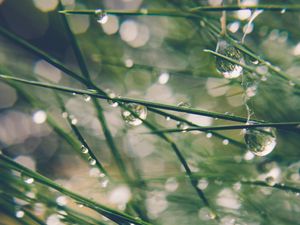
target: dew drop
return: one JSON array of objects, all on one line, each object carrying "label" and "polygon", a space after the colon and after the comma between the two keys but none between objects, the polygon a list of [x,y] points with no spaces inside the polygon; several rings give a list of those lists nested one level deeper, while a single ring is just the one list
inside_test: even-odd
[{"label": "dew drop", "polygon": [[[142,124],[142,120],[146,119],[147,115],[147,109],[145,106],[134,103],[128,103],[130,104],[126,104],[126,107],[130,110],[124,109],[122,109],[122,117],[124,121],[128,124],[132,126],[137,126],[141,124]],[[139,118],[136,118],[130,111],[134,112]]]},{"label": "dew drop", "polygon": [[207,138],[211,138],[212,137],[212,133],[207,133],[206,136]]},{"label": "dew drop", "polygon": [[254,128],[246,129],[246,132],[244,136],[245,142],[249,151],[258,156],[264,156],[272,152],[276,145],[276,137],[275,128],[267,127],[263,127],[265,128]]},{"label": "dew drop", "polygon": [[102,177],[100,181],[100,182],[102,188],[106,188],[107,187],[109,183],[109,179],[106,177]]},{"label": "dew drop", "polygon": [[224,139],[222,142],[223,145],[228,145],[229,144],[229,140],[228,139]]},{"label": "dew drop", "polygon": [[282,9],[280,13],[283,14],[286,12],[286,9]]},{"label": "dew drop", "polygon": [[85,102],[89,102],[91,100],[91,96],[86,94],[84,94],[83,97]]},{"label": "dew drop", "polygon": [[95,12],[97,22],[101,24],[105,24],[108,20],[108,16],[106,12],[101,9],[97,9]]},{"label": "dew drop", "polygon": [[179,185],[179,183],[178,183],[176,178],[175,177],[171,177],[167,179],[165,183],[165,190],[169,192],[173,192],[176,191]]},{"label": "dew drop", "polygon": [[167,116],[164,118],[168,121],[170,121],[172,119],[168,116]]},{"label": "dew drop", "polygon": [[207,188],[208,184],[209,184],[207,180],[203,178],[203,179],[198,180],[198,182],[197,187],[201,190],[205,190]]},{"label": "dew drop", "polygon": [[96,165],[96,160],[91,157],[89,159],[89,164],[92,166]]},{"label": "dew drop", "polygon": [[289,85],[291,86],[295,86],[295,83],[293,81],[289,81]]},{"label": "dew drop", "polygon": [[[231,79],[239,77],[243,72],[243,67],[234,63],[230,62],[224,58],[218,57],[216,59],[216,67],[218,71],[219,72],[226,78]],[[241,63],[244,63],[244,59],[242,54],[239,49],[238,49],[224,40],[220,40],[217,44],[217,47],[216,52],[223,55],[228,57]]]},{"label": "dew drop", "polygon": [[83,154],[87,154],[88,152],[88,148],[83,145],[81,147],[81,151]]},{"label": "dew drop", "polygon": [[78,95],[74,92],[71,94],[74,96]]},{"label": "dew drop", "polygon": [[183,107],[188,108],[192,106],[187,102],[181,102],[176,105],[179,107]]},{"label": "dew drop", "polygon": [[23,173],[21,176],[24,182],[28,184],[30,184],[34,183],[34,178],[30,177],[26,176],[28,175],[23,175]]},{"label": "dew drop", "polygon": [[106,89],[106,92],[109,98],[112,98],[107,100],[107,101],[109,105],[113,107],[117,107],[119,105],[118,102],[117,102],[111,99],[113,99],[117,97],[115,93],[109,89]]}]

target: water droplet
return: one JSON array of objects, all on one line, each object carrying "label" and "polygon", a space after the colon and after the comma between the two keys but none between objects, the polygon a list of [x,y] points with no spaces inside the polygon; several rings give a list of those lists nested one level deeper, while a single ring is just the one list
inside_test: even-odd
[{"label": "water droplet", "polygon": [[78,121],[75,117],[74,115],[69,115],[69,119],[71,120],[71,124],[76,125]]},{"label": "water droplet", "polygon": [[168,116],[167,116],[164,118],[168,121],[170,121],[172,119]]},{"label": "water droplet", "polygon": [[[231,79],[239,77],[242,73],[243,71],[243,67],[237,64],[232,63],[225,59],[217,56],[216,61],[216,67],[218,71],[219,72],[226,78]],[[244,59],[242,54],[239,49],[238,49],[224,40],[220,40],[217,45],[217,46],[216,52],[223,55],[228,57],[241,63],[244,63]]]},{"label": "water droplet", "polygon": [[115,93],[109,89],[107,89],[105,90],[109,98],[112,98],[107,100],[107,101],[109,105],[113,107],[117,107],[119,105],[118,102],[117,102],[111,99],[113,99],[117,97]]},{"label": "water droplet", "polygon": [[77,93],[73,92],[72,94],[73,96],[77,95]]},{"label": "water droplet", "polygon": [[59,206],[63,206],[67,205],[68,201],[69,200],[65,197],[67,196],[60,196],[56,198],[56,202]]},{"label": "water droplet", "polygon": [[266,178],[266,183],[270,186],[274,186],[276,183],[275,178],[271,176],[267,177]]},{"label": "water droplet", "polygon": [[88,152],[88,148],[83,145],[81,147],[81,151],[83,154],[87,154]]},{"label": "water droplet", "polygon": [[[128,103],[130,104],[126,104],[126,107],[130,110],[124,109],[122,109],[122,117],[126,123],[133,126],[137,126],[143,123],[141,119],[146,119],[147,115],[147,109],[145,106],[134,103]],[[139,118],[136,118],[130,111],[134,112]]]},{"label": "water droplet", "polygon": [[34,178],[30,177],[26,176],[28,175],[21,174],[21,176],[24,182],[28,184],[30,184],[34,183]]},{"label": "water droplet", "polygon": [[254,128],[246,129],[246,132],[244,138],[248,149],[254,154],[258,156],[264,156],[272,152],[276,145],[276,139],[275,128],[267,127],[263,127],[265,128]]},{"label": "water droplet", "polygon": [[140,12],[145,15],[148,14],[148,9],[144,8],[142,8],[141,7]]},{"label": "water droplet", "polygon": [[289,85],[291,86],[295,86],[295,83],[293,81],[289,81]]},{"label": "water droplet", "polygon": [[211,138],[212,137],[212,133],[207,133],[206,136],[207,138]]},{"label": "water droplet", "polygon": [[84,205],[79,203],[76,205],[80,208],[83,208],[84,206]]},{"label": "water droplet", "polygon": [[96,160],[91,157],[89,159],[89,164],[92,166],[96,165]]},{"label": "water droplet", "polygon": [[286,12],[286,9],[282,9],[280,13],[283,14]]},{"label": "water droplet", "polygon": [[224,139],[222,142],[223,145],[228,145],[229,144],[229,140],[228,139]]},{"label": "water droplet", "polygon": [[108,17],[107,13],[103,10],[102,9],[98,9],[96,10],[95,11],[96,19],[98,23],[103,24],[104,24],[108,21]]},{"label": "water droplet", "polygon": [[266,75],[268,72],[268,67],[264,65],[261,65],[256,67],[256,72],[261,75]]},{"label": "water droplet", "polygon": [[15,215],[17,218],[21,218],[25,215],[24,211],[20,210],[16,211]]},{"label": "water droplet", "polygon": [[85,94],[83,95],[84,101],[89,102],[91,100],[91,96],[89,95]]},{"label": "water droplet", "polygon": [[179,129],[180,129],[184,130],[181,132],[186,132],[186,128],[187,129],[190,127],[184,122],[179,121],[176,123],[176,127]]}]

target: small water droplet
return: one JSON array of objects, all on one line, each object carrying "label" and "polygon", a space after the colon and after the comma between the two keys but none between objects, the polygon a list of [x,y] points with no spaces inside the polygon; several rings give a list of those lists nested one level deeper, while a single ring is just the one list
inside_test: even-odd
[{"label": "small water droplet", "polygon": [[282,14],[284,14],[286,11],[286,9],[283,9],[279,12]]},{"label": "small water droplet", "polygon": [[198,213],[199,218],[202,220],[206,221],[211,220],[216,218],[216,214],[209,209],[210,208],[204,207],[200,209]]},{"label": "small water droplet", "polygon": [[289,81],[289,85],[291,86],[295,86],[295,83],[293,81]]},{"label": "small water droplet", "polygon": [[[218,57],[216,59],[216,67],[219,73],[220,73],[226,78],[231,79],[239,77],[243,72],[243,67],[237,64],[230,62],[224,58]],[[235,47],[224,40],[220,40],[217,44],[217,47],[216,52],[223,55],[228,57],[241,63],[244,63],[244,59],[242,54],[240,50]]]},{"label": "small water droplet", "polygon": [[265,127],[261,128],[252,128],[246,129],[246,132],[244,136],[245,142],[247,146],[248,149],[254,154],[258,156],[264,156],[272,152],[276,145],[276,137],[275,128],[268,127]]},{"label": "small water droplet", "polygon": [[117,97],[115,93],[109,89],[106,89],[105,91],[110,99],[107,100],[108,104],[113,107],[117,107],[119,105],[118,102],[117,102],[111,99],[113,99]]},{"label": "small water droplet", "polygon": [[21,176],[24,182],[28,184],[30,184],[34,183],[34,178],[30,177],[26,176],[28,175],[21,174]]},{"label": "small water droplet", "polygon": [[72,94],[73,96],[77,95],[77,93],[73,92]]},{"label": "small water droplet", "polygon": [[266,178],[266,183],[270,186],[274,186],[276,183],[275,178],[271,176],[267,177]]},{"label": "small water droplet", "polygon": [[141,8],[140,11],[142,14],[147,15],[148,13],[148,9],[144,8]]},{"label": "small water droplet", "polygon": [[25,214],[23,210],[20,210],[16,211],[15,215],[17,218],[21,218],[24,217]]},{"label": "small water droplet", "polygon": [[89,95],[85,94],[83,95],[84,101],[89,102],[91,100],[91,96]]},{"label": "small water droplet", "polygon": [[89,159],[89,164],[92,166],[96,165],[96,160],[91,157]]},{"label": "small water droplet", "polygon": [[223,145],[228,145],[229,144],[229,140],[228,139],[224,139],[222,142]]},{"label": "small water droplet", "polygon": [[81,151],[83,154],[87,154],[88,152],[88,148],[83,145],[81,147]]},{"label": "small water droplet", "polygon": [[[139,104],[133,103],[128,103],[130,104],[126,104],[126,107],[129,109],[122,109],[122,117],[124,121],[128,124],[132,126],[137,126],[143,123],[141,119],[146,119],[147,115],[147,108],[144,106]],[[131,112],[131,111],[135,113],[140,118],[136,118]]]},{"label": "small water droplet", "polygon": [[161,84],[166,84],[169,80],[170,76],[169,73],[165,72],[164,72],[160,74],[158,79],[158,83]]},{"label": "small water droplet", "polygon": [[173,192],[176,191],[177,187],[178,189],[179,183],[178,184],[177,179],[174,177],[171,177],[167,179],[165,183],[165,190],[169,192]]},{"label": "small water droplet", "polygon": [[85,206],[83,204],[79,203],[77,203],[77,205],[79,208],[83,208]]},{"label": "small water droplet", "polygon": [[170,121],[172,119],[168,116],[167,116],[164,118],[168,121]]},{"label": "small water droplet", "polygon": [[71,124],[76,125],[78,121],[76,118],[74,118],[71,120]]},{"label": "small water droplet", "polygon": [[96,19],[98,23],[103,24],[104,24],[108,21],[108,17],[107,13],[103,10],[102,9],[98,9],[96,10],[95,11]]},{"label": "small water droplet", "polygon": [[211,138],[212,137],[212,133],[207,133],[206,136],[207,138]]}]

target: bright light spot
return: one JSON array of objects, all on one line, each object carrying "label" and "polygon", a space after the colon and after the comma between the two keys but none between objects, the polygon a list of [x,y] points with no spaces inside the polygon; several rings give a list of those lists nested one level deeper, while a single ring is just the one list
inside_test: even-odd
[{"label": "bright light spot", "polygon": [[177,189],[179,185],[176,179],[177,178],[171,177],[167,179],[165,185],[165,190],[169,192],[173,192],[177,190],[175,189]]},{"label": "bright light spot", "polygon": [[61,71],[47,62],[43,60],[38,60],[40,61],[37,61],[34,67],[34,72],[42,77],[47,79],[55,83],[57,83],[60,81],[61,77]]},{"label": "bright light spot", "polygon": [[69,24],[71,29],[74,34],[80,34],[85,33],[88,29],[90,25],[90,19],[88,15],[71,15],[67,18],[69,18]]},{"label": "bright light spot", "polygon": [[209,5],[214,6],[220,6],[222,4],[223,0],[209,0],[208,3]]},{"label": "bright light spot", "polygon": [[218,205],[219,205],[226,208],[235,209],[239,209],[241,205],[239,199],[238,201],[238,196],[231,190],[229,188],[225,188],[219,193],[216,201]]},{"label": "bright light spot", "polygon": [[243,9],[245,10],[240,10],[236,11],[236,18],[241,19],[239,20],[244,20],[248,19],[251,15],[251,10],[247,9]]},{"label": "bright light spot", "polygon": [[36,8],[37,8],[43,12],[46,12],[55,10],[58,4],[58,0],[33,0],[33,2]]},{"label": "bright light spot", "polygon": [[24,211],[20,210],[16,212],[16,216],[17,218],[21,218],[25,215]]},{"label": "bright light spot", "polygon": [[240,26],[240,23],[236,21],[237,22],[233,22],[229,24],[228,23],[228,27],[227,25],[229,31],[233,33],[236,33],[238,30]]},{"label": "bright light spot", "polygon": [[256,6],[258,4],[258,0],[243,0],[242,2],[241,0],[241,5],[244,6]]},{"label": "bright light spot", "polygon": [[109,197],[108,198],[110,203],[119,205],[119,204],[123,205],[128,203],[127,202],[131,199],[131,193],[128,187],[123,185],[115,188],[109,193]]},{"label": "bright light spot", "polygon": [[244,159],[248,161],[253,159],[255,156],[251,151],[247,151],[244,156]]},{"label": "bright light spot", "polygon": [[46,115],[45,111],[41,110],[37,111],[33,114],[33,121],[37,124],[41,124],[45,122],[47,118],[47,113]]},{"label": "bright light spot", "polygon": [[162,73],[161,73],[158,79],[159,84],[166,84],[169,80],[170,76],[169,73],[165,72],[164,72]]},{"label": "bright light spot", "polygon": [[208,184],[209,184],[207,180],[203,178],[203,179],[198,180],[198,182],[197,187],[201,190],[203,190],[207,188]]},{"label": "bright light spot", "polygon": [[221,96],[225,94],[229,88],[229,85],[226,85],[230,82],[226,79],[208,78],[206,83],[206,87],[207,91],[210,96],[215,97]]},{"label": "bright light spot", "polygon": [[26,156],[19,156],[13,160],[28,168],[29,169],[34,170],[35,172],[36,165],[35,161],[30,157]]},{"label": "bright light spot", "polygon": [[102,24],[101,25],[104,32],[109,35],[115,34],[118,31],[119,27],[119,22],[118,17],[117,17],[113,15],[107,15],[108,19],[106,23]]},{"label": "bright light spot", "polygon": [[243,32],[246,34],[248,34],[252,32],[254,28],[254,27],[253,23],[252,23],[245,25],[243,28]]},{"label": "bright light spot", "polygon": [[134,64],[133,60],[131,59],[126,59],[125,61],[125,65],[127,68],[131,68]]},{"label": "bright light spot", "polygon": [[120,28],[120,33],[121,39],[127,42],[134,41],[138,34],[138,25],[135,21],[131,20],[128,20],[123,22]]},{"label": "bright light spot", "polygon": [[298,56],[300,55],[300,42],[294,47],[293,51],[293,55]]},{"label": "bright light spot", "polygon": [[56,198],[56,202],[59,206],[63,206],[67,205],[68,202],[66,197],[64,196],[60,196]]},{"label": "bright light spot", "polygon": [[60,216],[57,214],[53,214],[51,215],[47,218],[46,223],[48,225],[63,225],[65,224],[60,221]]}]

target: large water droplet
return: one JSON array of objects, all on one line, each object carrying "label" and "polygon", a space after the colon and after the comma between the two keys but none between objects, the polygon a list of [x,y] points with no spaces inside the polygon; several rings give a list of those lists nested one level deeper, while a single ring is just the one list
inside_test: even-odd
[{"label": "large water droplet", "polygon": [[17,218],[21,218],[24,217],[25,213],[23,212],[25,211],[19,210],[18,211],[17,210],[15,214]]},{"label": "large water droplet", "polygon": [[91,157],[89,159],[89,164],[92,166],[96,165],[96,160]]},{"label": "large water droplet", "polygon": [[[145,106],[134,103],[130,103],[125,106],[129,109],[122,109],[122,117],[126,123],[133,126],[137,126],[141,124],[142,124],[142,119],[146,119],[147,115],[147,109]],[[135,113],[139,118],[136,118],[131,112],[131,111]],[[140,117],[141,119],[139,119]]]},{"label": "large water droplet", "polygon": [[119,105],[118,102],[117,102],[111,99],[113,99],[117,97],[115,93],[109,89],[107,89],[105,90],[109,98],[112,98],[107,100],[107,101],[109,105],[113,107],[117,107]]},{"label": "large water droplet", "polygon": [[108,20],[108,16],[106,12],[101,9],[97,9],[95,12],[97,22],[101,24],[105,24]]},{"label": "large water droplet", "polygon": [[276,145],[276,137],[275,128],[267,127],[263,127],[265,128],[254,128],[246,129],[246,132],[244,138],[248,149],[254,154],[258,156],[264,156],[272,152]]},{"label": "large water droplet", "polygon": [[[219,72],[226,78],[230,79],[239,77],[242,73],[243,71],[243,67],[234,63],[230,62],[224,58],[218,57],[216,59],[216,67]],[[218,53],[228,57],[241,63],[244,63],[244,59],[242,54],[240,50],[235,47],[224,40],[220,40],[217,45],[217,49],[216,50]]]}]

